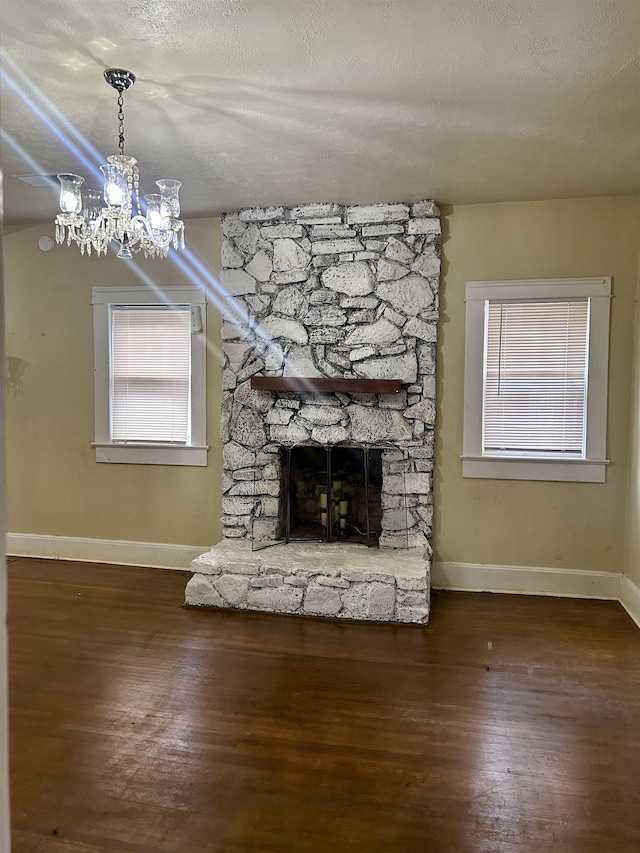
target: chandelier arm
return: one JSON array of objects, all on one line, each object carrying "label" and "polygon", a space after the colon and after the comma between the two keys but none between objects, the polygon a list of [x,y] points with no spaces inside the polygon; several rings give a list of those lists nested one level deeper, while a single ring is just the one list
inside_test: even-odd
[{"label": "chandelier arm", "polygon": [[151,227],[146,217],[139,215],[134,215],[131,220],[133,224],[135,222],[142,226],[148,237],[154,244],[160,248],[167,248],[171,242],[173,234],[173,229],[167,229],[167,238],[159,239],[157,235]]}]

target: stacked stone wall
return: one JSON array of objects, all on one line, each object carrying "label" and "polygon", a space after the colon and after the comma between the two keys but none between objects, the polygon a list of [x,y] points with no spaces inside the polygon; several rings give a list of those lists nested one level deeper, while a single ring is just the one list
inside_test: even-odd
[{"label": "stacked stone wall", "polygon": [[[222,216],[222,285],[229,295],[224,304],[222,333],[224,354],[222,423],[224,467],[223,486],[223,527],[225,539],[274,539],[277,535],[281,481],[279,448],[302,443],[328,445],[343,443],[394,446],[384,454],[381,547],[405,548],[427,546],[432,526],[433,431],[435,418],[435,359],[440,261],[440,224],[438,207],[430,200],[409,204],[356,205],[311,204],[290,208],[249,209]],[[254,374],[280,376],[402,379],[403,387],[397,395],[276,393],[251,390],[249,381]]]}]

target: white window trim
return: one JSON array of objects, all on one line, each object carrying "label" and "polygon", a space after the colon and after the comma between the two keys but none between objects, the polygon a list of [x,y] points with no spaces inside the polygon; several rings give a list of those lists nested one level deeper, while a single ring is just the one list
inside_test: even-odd
[{"label": "white window trim", "polygon": [[[604,482],[609,461],[606,456],[609,332],[611,277],[587,278],[487,281],[467,282],[466,293],[465,387],[464,393],[463,478],[477,478],[589,482]],[[586,458],[562,459],[558,457],[490,455],[482,452],[484,326],[485,300],[516,299],[566,299],[590,297],[591,303],[589,337]]]},{"label": "white window trim", "polygon": [[[91,444],[95,449],[97,462],[198,466],[206,466],[209,447],[206,442],[206,300],[201,289],[188,287],[163,287],[153,290],[147,286],[125,286],[121,287],[94,287],[92,293],[94,326],[95,441]],[[110,438],[109,314],[111,305],[142,305],[146,304],[166,305],[177,304],[188,304],[199,309],[195,324],[192,328],[191,375],[191,442],[187,445],[174,445],[160,442],[128,443],[112,442]]]}]

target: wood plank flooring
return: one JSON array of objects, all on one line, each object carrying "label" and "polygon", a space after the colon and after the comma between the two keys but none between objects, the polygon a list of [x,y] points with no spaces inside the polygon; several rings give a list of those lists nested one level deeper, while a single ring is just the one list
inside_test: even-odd
[{"label": "wood plank flooring", "polygon": [[14,853],[242,853],[266,851],[362,851],[420,853],[635,853],[640,850],[640,632],[618,603],[483,594],[435,593],[430,627],[354,623],[181,607],[187,575],[179,572],[18,559],[9,564],[11,763]]}]

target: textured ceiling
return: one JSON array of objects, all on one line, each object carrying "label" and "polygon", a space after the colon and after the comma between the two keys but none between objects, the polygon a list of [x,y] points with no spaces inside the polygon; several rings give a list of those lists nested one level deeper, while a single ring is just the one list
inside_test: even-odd
[{"label": "textured ceiling", "polygon": [[88,166],[75,157],[73,127],[94,152],[87,160],[98,163],[117,150],[116,93],[102,80],[103,69],[115,66],[131,69],[139,79],[125,97],[127,152],[140,161],[143,191],[151,192],[159,176],[183,180],[183,214],[202,217],[250,205],[293,204],[309,201],[368,202],[436,198],[441,202],[460,203],[640,193],[640,2],[636,0],[176,0],[90,0],[2,0],[0,43],[3,51],[2,138],[6,221],[46,221],[58,210],[53,191],[26,186],[13,175],[73,171],[88,175]]}]

